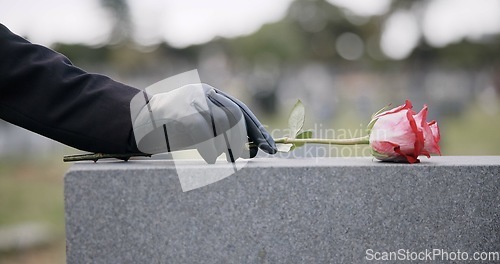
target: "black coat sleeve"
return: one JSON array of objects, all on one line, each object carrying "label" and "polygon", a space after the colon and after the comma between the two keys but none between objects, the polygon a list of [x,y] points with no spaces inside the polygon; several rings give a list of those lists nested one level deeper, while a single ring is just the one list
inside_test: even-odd
[{"label": "black coat sleeve", "polygon": [[33,44],[9,31],[6,27],[0,24],[0,118],[9,122],[65,144],[86,151],[108,153],[123,153],[138,152],[133,135],[130,113],[130,101],[140,90],[123,84],[102,75],[88,73],[74,66],[66,57],[45,47]]}]

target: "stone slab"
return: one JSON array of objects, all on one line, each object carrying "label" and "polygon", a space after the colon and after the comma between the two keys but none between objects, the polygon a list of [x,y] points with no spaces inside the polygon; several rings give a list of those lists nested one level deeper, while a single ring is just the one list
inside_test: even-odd
[{"label": "stone slab", "polygon": [[[449,252],[467,252],[470,258],[475,251],[500,252],[500,156],[470,157],[424,157],[421,164],[412,165],[375,162],[371,158],[253,159],[241,170],[221,181],[189,192],[182,192],[172,161],[82,162],[74,164],[65,176],[65,197],[67,252],[67,263],[361,263],[370,258],[366,251],[377,252],[407,250],[411,252],[439,249]],[[187,161],[176,165],[194,173],[211,173],[197,162]]]}]

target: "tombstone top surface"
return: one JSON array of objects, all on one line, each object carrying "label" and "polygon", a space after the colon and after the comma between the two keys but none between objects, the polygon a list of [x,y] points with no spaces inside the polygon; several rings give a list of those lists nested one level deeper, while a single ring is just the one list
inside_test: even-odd
[{"label": "tombstone top surface", "polygon": [[67,263],[346,263],[367,263],[367,250],[372,249],[378,252],[406,249],[418,252],[427,249],[442,249],[451,251],[476,252],[500,252],[500,176],[500,156],[440,156],[429,159],[422,157],[421,163],[413,165],[377,162],[370,158],[316,158],[294,159],[262,158],[249,160],[245,167],[233,176],[194,191],[182,192],[178,174],[179,168],[189,174],[206,176],[218,171],[206,168],[222,165],[207,165],[202,161],[141,160],[121,161],[79,162],[72,166],[65,179],[65,195]]},{"label": "tombstone top surface", "polygon": [[[374,158],[368,157],[336,158],[310,158],[290,159],[268,158],[257,158],[248,160],[245,167],[250,168],[279,167],[338,167],[361,166],[359,167],[374,166],[380,167],[389,166],[398,166],[411,168],[432,167],[443,166],[447,167],[462,166],[466,167],[473,166],[500,166],[500,156],[433,156],[432,158],[420,157],[421,163],[415,164],[396,163],[376,161]],[[112,160],[103,160],[96,163],[92,162],[76,162],[69,171],[98,170],[124,170],[161,169],[169,169],[178,166],[198,168],[208,166],[201,160],[179,160],[174,162],[171,160],[140,159],[142,160],[131,160],[127,162]],[[221,161],[221,164],[226,165],[225,161]],[[216,164],[209,166],[218,166]]]}]

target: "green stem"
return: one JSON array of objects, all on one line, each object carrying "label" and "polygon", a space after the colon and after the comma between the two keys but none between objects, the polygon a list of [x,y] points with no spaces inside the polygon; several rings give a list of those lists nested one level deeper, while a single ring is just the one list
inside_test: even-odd
[{"label": "green stem", "polygon": [[325,139],[315,138],[301,139],[289,138],[287,137],[274,139],[276,144],[277,143],[289,144],[298,143],[303,143],[324,144],[345,145],[369,144],[369,135],[361,137],[346,139]]}]

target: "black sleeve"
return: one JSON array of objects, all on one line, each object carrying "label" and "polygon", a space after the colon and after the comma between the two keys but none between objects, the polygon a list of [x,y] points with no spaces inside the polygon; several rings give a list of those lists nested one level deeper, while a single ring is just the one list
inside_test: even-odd
[{"label": "black sleeve", "polygon": [[137,94],[140,90],[112,80],[105,76],[88,73],[72,65],[66,57],[45,47],[33,44],[9,31],[6,27],[0,24],[0,118],[9,122],[70,146],[86,151],[108,153],[123,153],[138,152],[133,135],[130,113],[130,102],[133,96]]}]

